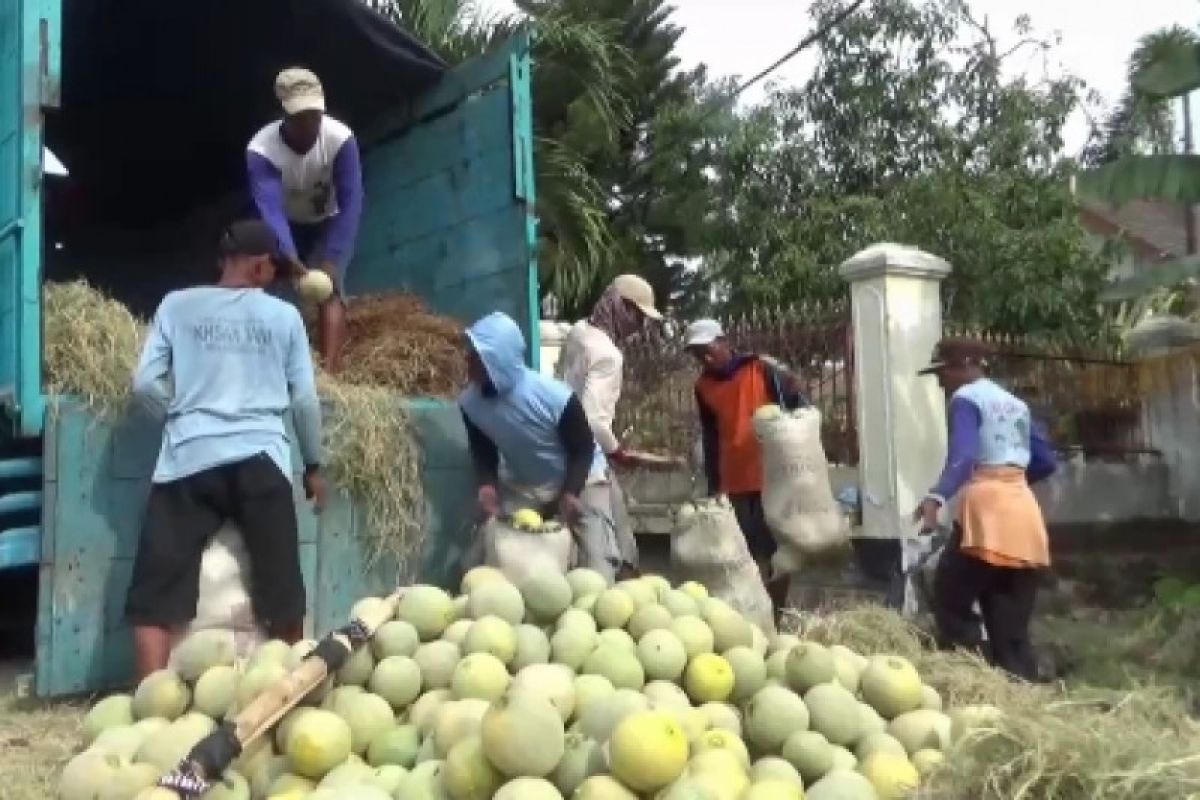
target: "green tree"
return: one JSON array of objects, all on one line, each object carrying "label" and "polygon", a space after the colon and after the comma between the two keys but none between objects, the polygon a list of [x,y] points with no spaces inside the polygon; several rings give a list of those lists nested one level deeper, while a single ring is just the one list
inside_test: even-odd
[{"label": "green tree", "polygon": [[[836,273],[837,265],[861,248],[881,240],[914,244],[946,258],[954,267],[946,292],[949,314],[1001,331],[1094,332],[1100,321],[1096,299],[1107,265],[1087,245],[1070,192],[1071,162],[1063,157],[1062,130],[1080,95],[1080,82],[1061,76],[1006,76],[1005,62],[1018,52],[1047,51],[1054,45],[1036,37],[1027,19],[1018,21],[1016,44],[1006,46],[958,0],[873,0],[819,42],[816,72],[803,86],[776,90],[763,105],[748,111],[720,148],[706,269],[728,305],[739,308],[845,296],[846,288]],[[818,26],[838,11],[837,3],[821,0],[812,11]]]}]

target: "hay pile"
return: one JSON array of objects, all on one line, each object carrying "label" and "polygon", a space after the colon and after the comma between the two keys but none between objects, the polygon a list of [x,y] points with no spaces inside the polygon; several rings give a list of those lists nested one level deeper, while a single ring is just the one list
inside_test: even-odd
[{"label": "hay pile", "polygon": [[1005,712],[995,726],[962,741],[923,790],[920,796],[950,800],[1182,800],[1200,789],[1200,728],[1178,693],[1151,686],[1130,691],[1070,690],[1053,686],[1035,686],[1012,681],[971,655],[930,651],[925,635],[890,610],[869,606],[827,615],[792,617],[792,622],[804,635],[829,643],[840,643],[862,652],[892,652],[908,657],[951,706],[991,704]]},{"label": "hay pile", "polygon": [[[406,394],[445,395],[453,374],[447,366],[433,376],[423,363],[409,368],[402,364],[390,366],[392,378],[381,386],[369,385],[371,372],[357,371],[337,379],[321,374],[317,384],[325,409],[325,436],[330,480],[361,503],[368,514],[367,547],[371,563],[386,555],[404,565],[419,552],[423,541],[425,507],[421,476],[420,449],[411,420],[394,387],[407,386]],[[82,281],[46,284],[44,288],[46,373],[50,394],[82,396],[99,414],[123,413],[129,398],[131,378],[144,336],[146,324],[132,315],[126,307]],[[441,319],[441,335],[434,335],[434,318],[411,301],[398,304],[393,300],[379,304],[363,303],[366,322],[360,317],[360,331],[374,330],[377,343],[382,336],[382,307],[394,313],[400,305],[413,311],[411,317],[393,317],[397,340],[413,339],[418,349],[434,340],[450,341],[452,323]],[[406,361],[421,362],[407,346],[378,344],[375,353],[388,353]],[[411,338],[404,333],[413,318],[419,331]],[[386,376],[385,367],[376,360],[377,375]],[[357,347],[366,347],[367,337],[361,337]],[[462,364],[461,355],[456,351],[456,364]],[[358,355],[348,354],[351,364]]]}]

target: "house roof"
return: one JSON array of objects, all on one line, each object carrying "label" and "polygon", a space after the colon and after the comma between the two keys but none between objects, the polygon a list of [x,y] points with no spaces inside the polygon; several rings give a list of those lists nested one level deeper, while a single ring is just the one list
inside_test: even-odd
[{"label": "house roof", "polygon": [[[1080,219],[1085,228],[1099,235],[1123,239],[1141,260],[1151,263],[1159,263],[1187,255],[1187,247],[1184,209],[1178,204],[1155,200],[1134,200],[1117,207],[1080,196]],[[1200,216],[1195,208],[1191,210],[1196,223],[1196,229],[1200,231]]]}]

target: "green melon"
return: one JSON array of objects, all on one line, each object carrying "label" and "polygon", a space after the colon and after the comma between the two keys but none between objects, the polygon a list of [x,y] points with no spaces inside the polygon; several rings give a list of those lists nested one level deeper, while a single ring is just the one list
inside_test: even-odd
[{"label": "green melon", "polygon": [[428,642],[439,637],[452,620],[454,612],[454,603],[449,594],[439,588],[426,585],[417,585],[409,589],[399,601],[396,615],[398,620],[406,622],[412,625],[421,641]]},{"label": "green melon", "polygon": [[418,647],[413,657],[421,672],[423,690],[441,689],[450,687],[455,667],[462,656],[457,645],[446,641],[426,642]]},{"label": "green melon", "polygon": [[483,565],[472,568],[465,573],[460,584],[460,594],[469,595],[472,590],[486,583],[507,582],[507,578],[503,572],[497,568],[490,566]]},{"label": "green melon", "polygon": [[575,693],[575,707],[573,718],[577,720],[582,717],[586,709],[598,703],[604,703],[617,691],[609,680],[603,676],[597,675],[576,675],[573,682]]},{"label": "green melon", "polygon": [[135,718],[133,707],[133,698],[127,694],[114,694],[98,702],[87,712],[82,723],[83,741],[85,747],[90,745],[104,731],[111,728],[133,725]]},{"label": "green melon", "polygon": [[740,737],[742,733],[742,719],[738,709],[728,703],[718,702],[703,703],[699,710],[707,717],[709,728],[729,730]]},{"label": "green melon", "polygon": [[71,759],[66,765],[59,777],[58,796],[61,800],[96,800],[104,788],[116,780],[122,765],[120,757],[96,751],[86,751]]},{"label": "green melon", "polygon": [[385,765],[373,770],[373,774],[367,780],[368,785],[373,786],[385,792],[388,798],[394,797],[404,779],[409,771],[397,765]]},{"label": "green melon", "polygon": [[488,653],[506,665],[512,662],[516,654],[517,642],[514,627],[506,621],[496,616],[489,615],[480,618],[472,623],[463,642],[462,648],[463,654]]},{"label": "green melon", "polygon": [[595,619],[590,612],[575,608],[569,608],[559,617],[554,626],[554,632],[568,628],[582,628],[594,633],[598,632],[599,628]]},{"label": "green melon", "polygon": [[517,672],[526,667],[536,664],[549,663],[551,656],[551,648],[550,641],[545,632],[533,625],[523,624],[515,627],[516,650],[513,658],[509,664],[511,670]]},{"label": "green melon", "polygon": [[336,713],[340,712],[345,699],[353,695],[360,694],[365,691],[361,686],[338,686],[330,692],[322,704],[322,708],[333,711]]},{"label": "green melon", "polygon": [[272,660],[265,660],[245,670],[237,682],[235,692],[235,708],[244,709],[263,692],[279,683],[287,676],[288,670],[282,664]]},{"label": "green melon", "polygon": [[652,680],[676,681],[681,677],[688,661],[688,654],[684,645],[674,633],[667,629],[658,629],[650,631],[641,637],[637,645],[637,654],[647,677]]},{"label": "green melon", "polygon": [[824,735],[829,742],[836,745],[847,746],[856,742],[862,735],[863,727],[856,698],[838,683],[825,683],[813,687],[804,696],[804,701],[810,713],[811,728]]},{"label": "green melon", "polygon": [[510,583],[504,582],[484,583],[473,589],[469,596],[468,609],[471,618],[478,619],[489,615],[498,617],[513,625],[518,625],[523,621],[525,614],[525,603],[520,591]]},{"label": "green melon", "polygon": [[798,731],[788,736],[782,747],[782,757],[797,769],[807,786],[813,784],[834,768],[834,748],[823,735],[815,731]]},{"label": "green melon", "polygon": [[588,594],[573,600],[572,605],[573,609],[581,610],[590,614],[594,612],[595,605],[599,596],[598,594]]},{"label": "green melon", "polygon": [[151,764],[164,773],[178,765],[191,749],[197,743],[216,727],[209,720],[209,727],[205,728],[195,721],[181,721],[170,725],[154,736],[145,738],[136,755],[135,762]]},{"label": "green melon", "polygon": [[860,702],[858,705],[862,727],[862,734],[867,735],[873,733],[882,733],[887,732],[888,722],[881,717],[871,706]]},{"label": "green melon", "polygon": [[441,636],[441,640],[451,642],[462,648],[465,643],[467,634],[474,623],[474,620],[467,618],[456,620],[449,625]]},{"label": "green melon", "polygon": [[808,789],[806,793],[806,800],[879,800],[872,784],[863,776],[857,772],[847,769],[834,769]]},{"label": "green melon", "polygon": [[456,666],[452,676],[451,689],[457,699],[473,698],[491,701],[497,699],[504,694],[510,684],[511,678],[504,663],[494,655],[484,652],[476,652],[465,656]]},{"label": "green melon", "polygon": [[443,783],[452,800],[490,800],[504,782],[504,777],[488,760],[484,752],[481,737],[474,735],[462,740],[452,747],[446,757],[443,772]]},{"label": "green melon", "polygon": [[596,775],[588,778],[578,787],[573,795],[571,800],[638,800],[638,796],[625,787],[615,779],[607,775]]},{"label": "green melon", "polygon": [[636,610],[627,623],[628,632],[635,641],[639,641],[649,632],[655,630],[665,630],[669,628],[673,620],[671,612],[658,603],[651,602],[641,606]]},{"label": "green melon", "polygon": [[802,695],[815,686],[833,681],[836,675],[835,659],[829,649],[816,642],[804,641],[789,650],[785,666],[787,683],[793,690]]},{"label": "green melon", "polygon": [[[344,701],[338,713],[349,727],[351,732],[351,751],[360,756],[365,754],[370,743],[376,736],[388,730],[396,724],[395,714],[387,701],[378,695],[364,692],[350,695]],[[303,724],[307,718],[303,718],[299,724]]]},{"label": "green melon", "polygon": [[237,772],[232,770],[226,770],[219,780],[204,794],[204,800],[251,800],[251,790],[249,784],[245,778]]},{"label": "green melon", "polygon": [[107,729],[103,732],[92,742],[91,749],[115,755],[126,761],[133,760],[146,737],[145,733],[132,725]]},{"label": "green melon", "polygon": [[383,698],[398,712],[405,710],[420,695],[422,686],[422,676],[420,668],[415,660],[405,656],[387,656],[376,664],[367,686],[371,692]]},{"label": "green melon", "polygon": [[754,642],[752,628],[749,622],[722,600],[711,597],[701,603],[702,617],[712,630],[714,638],[714,647],[716,652],[723,652],[738,646],[752,647]]},{"label": "green melon", "polygon": [[248,669],[264,663],[273,663],[286,666],[291,657],[292,646],[282,640],[272,639],[262,644],[254,650],[247,664]]},{"label": "green melon", "polygon": [[170,720],[174,720],[183,714],[191,703],[191,693],[187,686],[177,673],[171,670],[160,670],[150,674],[139,683],[131,703],[131,710],[135,718],[159,717]]},{"label": "green melon", "polygon": [[699,605],[691,596],[677,589],[671,589],[663,593],[661,603],[674,617],[699,615]]},{"label": "green melon", "polygon": [[414,724],[395,725],[374,738],[368,747],[366,762],[375,767],[394,765],[409,769],[414,765],[417,752],[421,744],[421,735]]},{"label": "green melon", "polygon": [[402,656],[411,657],[420,643],[420,638],[416,629],[411,623],[400,620],[391,620],[381,625],[370,642],[374,656],[378,660],[393,656]]},{"label": "green melon", "polygon": [[608,587],[608,583],[601,574],[593,570],[585,568],[576,568],[567,573],[566,578],[571,588],[575,599],[591,594],[598,595]]},{"label": "green melon", "polygon": [[785,686],[787,685],[787,673],[786,666],[790,651],[786,650],[781,650],[769,655],[765,662],[767,673],[767,680]]},{"label": "green melon", "polygon": [[[654,709],[670,708],[683,709],[691,709],[691,702],[686,692],[678,685],[667,680],[658,680],[648,683],[642,690],[643,695],[647,698]],[[707,727],[707,716],[705,716],[706,725]]]},{"label": "green melon", "polygon": [[444,758],[453,746],[465,739],[479,734],[483,717],[492,704],[488,701],[472,698],[462,700],[452,701],[445,704],[438,710],[432,735],[437,758]]},{"label": "green melon", "polygon": [[239,683],[239,675],[236,669],[230,666],[218,665],[207,669],[197,681],[193,690],[193,709],[215,719],[223,719],[233,706]]},{"label": "green melon", "polygon": [[768,656],[782,651],[786,652],[801,642],[800,637],[794,634],[782,633],[777,633],[769,638],[768,649]]},{"label": "green melon", "polygon": [[339,669],[336,674],[337,683],[343,685],[366,686],[370,679],[375,667],[375,658],[370,647],[361,647],[354,651]]},{"label": "green melon", "polygon": [[943,701],[939,692],[931,686],[923,685],[921,688],[921,708],[926,710],[939,711],[943,711]]},{"label": "green melon", "polygon": [[[253,797],[270,797],[269,792],[272,785],[286,775],[292,775],[287,757],[281,755],[270,757],[258,768],[257,772],[248,772],[244,773],[250,782]],[[315,781],[299,776],[295,776],[299,779],[315,785]]]},{"label": "green melon", "polygon": [[630,593],[624,589],[615,587],[601,592],[597,599],[593,612],[596,624],[602,629],[607,628],[623,628],[627,625],[637,608],[636,602]]},{"label": "green melon", "polygon": [[543,665],[532,665],[520,671],[514,678],[511,690],[513,694],[532,694],[537,695],[551,702],[559,712],[564,722],[570,720],[574,713],[576,702],[575,675],[570,668],[560,664],[545,664]]},{"label": "green melon", "polygon": [[599,646],[585,660],[581,671],[585,673],[602,675],[610,680],[616,688],[641,689],[645,683],[645,672],[636,654],[623,648],[610,646]]},{"label": "green melon", "polygon": [[744,724],[747,740],[762,754],[779,754],[786,739],[795,732],[807,729],[810,723],[810,714],[805,702],[794,693],[782,687],[769,685],[758,691],[748,702]]},{"label": "green melon", "polygon": [[857,769],[858,765],[857,757],[851,751],[844,747],[837,745],[832,745],[833,758],[834,764],[834,770],[853,770]]},{"label": "green melon", "polygon": [[252,782],[251,788],[253,797],[262,797],[275,798],[279,796],[290,800],[301,797],[307,797],[315,791],[317,787],[313,781],[290,773],[283,773],[274,779],[265,793],[257,790]]},{"label": "green melon", "polygon": [[902,744],[907,754],[911,755],[921,750],[932,749],[946,751],[950,748],[952,723],[951,718],[939,711],[919,709],[901,715],[892,720],[888,727],[888,732]]},{"label": "green melon", "polygon": [[234,639],[230,631],[223,629],[199,630],[188,635],[177,645],[172,654],[172,664],[183,679],[190,682],[198,679],[205,671],[215,666],[234,666],[237,654]]},{"label": "green melon", "polygon": [[734,687],[729,699],[737,704],[753,696],[765,685],[767,678],[767,669],[763,657],[751,647],[739,646],[726,651],[723,656],[733,670],[734,676]]},{"label": "green melon", "polygon": [[607,742],[613,730],[627,715],[649,710],[649,700],[639,692],[627,689],[618,689],[602,701],[588,704],[584,707],[581,714],[577,716],[579,732],[600,743]]},{"label": "green melon", "polygon": [[647,582],[643,577],[619,581],[614,587],[624,591],[634,600],[635,606],[639,608],[645,605],[658,602],[659,594],[657,587],[651,582]]},{"label": "green melon", "polygon": [[861,674],[859,688],[864,701],[873,707],[886,719],[893,719],[905,713],[919,709],[922,701],[922,683],[919,673],[908,660],[898,656],[876,656],[868,660],[868,664]]},{"label": "green melon", "polygon": [[799,771],[789,762],[783,758],[777,757],[765,757],[756,761],[751,768],[751,778],[752,782],[777,781],[802,788],[804,783]]},{"label": "green melon", "polygon": [[673,620],[669,629],[681,640],[690,659],[702,654],[714,652],[714,635],[708,624],[698,617],[692,616],[682,616]]},{"label": "green melon", "polygon": [[635,640],[627,631],[617,628],[609,628],[599,632],[597,638],[597,647],[605,644],[625,649],[632,652],[636,650],[637,644]]},{"label": "green melon", "polygon": [[532,695],[508,695],[495,703],[483,717],[481,736],[487,759],[503,773],[511,777],[538,777],[551,774],[565,752],[565,731],[561,715],[549,701]]},{"label": "green melon", "polygon": [[319,709],[312,709],[298,717],[292,727],[286,742],[286,754],[290,771],[303,777],[315,780],[323,778],[329,771],[346,761],[353,751],[353,733],[349,724],[341,717],[333,712]]},{"label": "green melon", "polygon": [[597,647],[598,639],[596,632],[585,627],[579,626],[560,627],[550,639],[553,661],[570,667],[575,670],[581,669],[586,660]]},{"label": "green melon", "polygon": [[590,777],[604,773],[606,769],[606,759],[603,748],[597,742],[578,733],[568,733],[566,737],[564,755],[549,778],[564,797],[570,797],[583,782]]},{"label": "green melon", "polygon": [[[444,775],[444,762],[439,760],[432,760],[417,765],[402,781],[400,787],[395,796],[404,800],[453,800],[445,788]],[[329,800],[347,800],[340,796]],[[306,800],[319,800],[311,797]]]},{"label": "green melon", "polygon": [[454,699],[452,693],[447,689],[426,691],[413,703],[408,712],[408,722],[417,727],[423,736],[429,736],[436,721],[437,713],[442,705]]},{"label": "green melon", "polygon": [[563,800],[562,796],[551,782],[541,778],[528,778],[524,777],[512,780],[502,786],[494,796],[495,800]]},{"label": "green melon", "polygon": [[904,745],[889,733],[872,733],[864,736],[858,741],[854,748],[855,755],[860,763],[864,762],[872,755],[878,752],[889,753],[907,759],[908,753]]},{"label": "green melon", "polygon": [[520,586],[520,591],[525,603],[526,612],[536,621],[547,623],[553,622],[570,606],[575,598],[571,584],[564,575],[550,570],[539,571],[525,579]]},{"label": "green melon", "polygon": [[111,783],[104,787],[97,797],[97,800],[130,800],[143,790],[154,787],[159,779],[160,774],[157,768],[148,764],[124,763],[118,770]]}]

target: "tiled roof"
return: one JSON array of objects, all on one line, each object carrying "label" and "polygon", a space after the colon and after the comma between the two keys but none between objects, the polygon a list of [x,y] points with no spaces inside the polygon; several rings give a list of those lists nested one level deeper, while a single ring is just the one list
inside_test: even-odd
[{"label": "tiled roof", "polygon": [[[1133,248],[1140,259],[1154,263],[1173,259],[1187,254],[1184,210],[1180,205],[1156,200],[1134,200],[1117,207],[1080,197],[1080,219],[1085,228],[1099,235],[1122,238]],[[1197,220],[1196,229],[1200,232],[1200,214],[1193,208],[1193,217]]]}]

